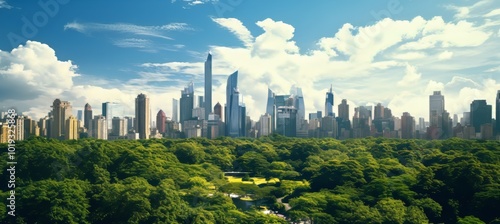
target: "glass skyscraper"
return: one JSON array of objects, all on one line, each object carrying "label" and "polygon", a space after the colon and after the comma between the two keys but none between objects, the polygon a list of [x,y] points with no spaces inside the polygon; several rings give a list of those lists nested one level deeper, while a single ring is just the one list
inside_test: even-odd
[{"label": "glass skyscraper", "polygon": [[234,137],[240,137],[245,136],[245,107],[242,105],[240,105],[239,96],[239,92],[237,87],[238,71],[236,71],[228,77],[226,89],[226,103],[225,112],[226,132],[227,136]]},{"label": "glass skyscraper", "polygon": [[180,106],[180,118],[179,122],[182,124],[185,123],[183,122],[192,118],[192,112],[194,105],[194,89],[193,82],[190,82],[187,87],[186,87],[181,91]]},{"label": "glass skyscraper", "polygon": [[334,116],[333,107],[334,103],[334,99],[333,88],[331,85],[330,91],[326,93],[325,106],[325,116]]},{"label": "glass skyscraper", "polygon": [[208,120],[208,115],[213,112],[212,111],[212,55],[209,53],[205,62],[205,85],[204,94],[205,92],[204,98],[205,118],[205,120]]}]

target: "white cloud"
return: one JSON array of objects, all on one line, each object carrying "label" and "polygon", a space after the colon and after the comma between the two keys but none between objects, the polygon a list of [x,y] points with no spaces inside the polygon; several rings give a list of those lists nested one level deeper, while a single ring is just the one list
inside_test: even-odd
[{"label": "white cloud", "polygon": [[252,44],[254,38],[253,37],[248,29],[244,26],[242,22],[237,19],[233,18],[212,18],[212,20],[223,27],[228,29],[229,30],[234,34],[244,43],[246,47],[250,47]]},{"label": "white cloud", "polygon": [[172,38],[166,35],[166,31],[174,31],[193,30],[188,24],[184,23],[172,23],[160,26],[142,26],[133,24],[119,23],[112,24],[94,23],[83,23],[73,22],[65,25],[63,29],[68,30],[72,29],[82,33],[89,33],[97,31],[107,31],[123,33],[132,34],[140,36],[148,36],[162,38],[171,40]]},{"label": "white cloud", "polygon": [[499,16],[500,14],[500,9],[496,9],[492,10],[488,13],[485,15],[483,16],[486,17],[492,17]]},{"label": "white cloud", "polygon": [[6,9],[10,9],[13,7],[9,5],[6,1],[7,0],[0,0],[0,9],[4,8]]},{"label": "white cloud", "polygon": [[438,55],[438,59],[441,60],[447,60],[453,57],[453,52],[447,51],[445,51],[443,52]]},{"label": "white cloud", "polygon": [[[214,20],[241,39],[245,44],[237,47],[208,46],[213,55],[214,93],[213,103],[225,104],[225,88],[227,75],[239,70],[239,88],[244,98],[248,113],[255,121],[265,110],[268,86],[278,94],[287,94],[292,84],[303,88],[307,113],[323,109],[325,93],[332,83],[335,95],[335,111],[341,99],[347,99],[351,107],[351,117],[355,106],[373,104],[380,102],[393,110],[395,116],[399,116],[404,112],[409,112],[416,117],[428,117],[428,97],[434,90],[441,90],[445,94],[447,109],[452,113],[462,113],[474,98],[486,98],[490,104],[500,86],[500,77],[481,71],[498,67],[499,57],[495,49],[500,49],[500,43],[489,36],[493,29],[497,31],[500,25],[483,26],[463,21],[445,22],[440,16],[427,21],[420,16],[408,21],[385,19],[370,26],[358,27],[346,24],[330,37],[319,38],[316,49],[310,49],[304,54],[294,40],[295,32],[301,32],[289,24],[268,18],[255,23],[264,31],[254,37],[238,19]],[[48,112],[50,103],[56,98],[63,98],[83,105],[87,102],[94,106],[106,101],[122,102],[133,113],[133,99],[142,91],[151,97],[152,111],[162,110],[171,115],[171,98],[179,98],[181,89],[192,79],[195,83],[196,94],[203,95],[203,63],[206,53],[193,52],[201,58],[195,62],[173,61],[161,63],[143,63],[137,78],[120,82],[92,83],[80,78],[69,78],[74,82],[53,88],[55,92],[43,93],[30,93],[33,100],[16,101],[17,105],[23,105],[33,113]],[[0,57],[0,71],[25,71],[27,64],[45,60],[39,53],[30,60],[19,60],[18,67],[10,66],[14,53],[0,53],[9,55]],[[44,71],[53,64],[64,63],[52,58],[52,62],[33,72]],[[54,74],[76,74],[72,64],[63,71]],[[142,38],[138,37],[127,42],[131,46],[140,46]],[[0,105],[14,105],[14,101],[0,100]],[[15,72],[25,83],[24,72]],[[456,39],[446,40],[450,34],[457,35]],[[65,79],[56,75],[53,80]],[[161,85],[167,81],[174,85]],[[74,30],[87,28],[75,26]],[[479,41],[467,39],[479,37]],[[38,90],[36,83],[31,89]],[[19,51],[29,45],[14,50]],[[32,42],[29,48],[35,48]],[[482,78],[491,77],[491,81]],[[50,48],[43,51],[54,51]],[[48,85],[41,82],[40,86]],[[77,85],[73,80],[79,80]]]},{"label": "white cloud", "polygon": [[426,54],[422,52],[408,52],[404,53],[394,54],[393,53],[392,58],[400,60],[411,60],[420,59],[426,57]]},{"label": "white cloud", "polygon": [[420,79],[422,75],[419,73],[417,71],[416,67],[408,64],[406,66],[406,73],[402,80],[401,79],[398,83],[399,86],[403,86],[416,85],[417,83]]}]

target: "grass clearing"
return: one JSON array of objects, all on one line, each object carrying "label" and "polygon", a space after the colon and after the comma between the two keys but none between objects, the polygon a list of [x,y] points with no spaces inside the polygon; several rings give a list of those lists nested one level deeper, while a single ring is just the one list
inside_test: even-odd
[{"label": "grass clearing", "polygon": [[231,183],[235,183],[252,184],[258,185],[265,184],[274,184],[279,182],[281,181],[277,178],[273,178],[268,181],[265,180],[267,179],[260,177],[251,177],[249,178],[254,180],[252,181],[243,181],[241,177],[227,176],[226,175],[227,180]]}]

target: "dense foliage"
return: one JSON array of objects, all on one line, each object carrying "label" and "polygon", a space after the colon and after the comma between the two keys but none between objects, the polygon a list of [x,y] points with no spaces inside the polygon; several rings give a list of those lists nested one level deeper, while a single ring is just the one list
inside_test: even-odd
[{"label": "dense foliage", "polygon": [[[292,139],[279,136],[257,139],[158,139],[142,141],[107,141],[91,139],[60,141],[36,138],[16,143],[16,217],[7,216],[8,207],[0,206],[0,223],[247,223],[289,223],[278,216],[265,214],[256,208],[248,210],[238,208],[228,194],[248,195],[261,204],[286,216],[291,221],[305,221],[316,223],[500,223],[500,142],[453,139],[441,141],[407,140],[367,138],[341,141],[333,139]],[[7,163],[7,152],[3,153],[0,161],[3,171],[0,188],[0,198],[9,198]],[[240,183],[228,181],[223,175],[228,171],[249,172]],[[252,184],[252,177],[279,178],[278,183]],[[0,148],[5,152],[8,145],[2,144]]]}]

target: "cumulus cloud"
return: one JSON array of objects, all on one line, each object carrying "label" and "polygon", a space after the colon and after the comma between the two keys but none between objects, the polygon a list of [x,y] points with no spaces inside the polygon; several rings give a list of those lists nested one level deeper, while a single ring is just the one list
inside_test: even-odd
[{"label": "cumulus cloud", "polygon": [[398,83],[398,85],[403,86],[415,85],[417,81],[419,81],[422,75],[423,74],[418,73],[416,67],[411,65],[407,64],[406,69],[406,73],[402,80],[401,79]]},{"label": "cumulus cloud", "polygon": [[[298,31],[292,24],[267,18],[255,23],[264,31],[258,35],[251,33],[242,22],[234,18],[212,20],[243,41],[243,46],[230,47],[224,46],[208,46],[213,55],[214,93],[213,103],[225,104],[225,88],[227,76],[236,70],[239,71],[239,88],[247,108],[248,115],[255,120],[265,111],[268,87],[278,94],[288,94],[292,85],[302,87],[307,113],[324,109],[325,94],[332,83],[335,96],[335,111],[341,99],[347,99],[351,109],[351,117],[355,106],[380,103],[392,109],[396,117],[408,111],[415,117],[428,117],[428,97],[433,91],[440,90],[445,94],[447,111],[459,114],[466,111],[472,99],[486,98],[492,104],[500,83],[499,77],[483,70],[498,68],[500,57],[496,52],[500,45],[490,34],[499,30],[500,25],[491,24],[487,26],[465,21],[446,21],[439,16],[428,20],[421,17],[416,17],[410,20],[400,20],[384,19],[371,25],[356,27],[350,24],[345,24],[337,30],[332,30],[332,35],[317,39],[316,48],[303,53],[293,38]],[[48,112],[50,103],[57,97],[83,104],[87,102],[94,106],[107,101],[115,101],[127,105],[128,111],[133,114],[134,98],[141,92],[150,95],[153,112],[163,108],[167,115],[171,114],[171,98],[179,98],[181,89],[192,79],[195,83],[195,94],[203,95],[203,59],[192,61],[145,62],[141,64],[136,78],[119,82],[110,87],[106,84],[88,82],[77,77],[76,66],[69,62],[60,62],[51,48],[39,43],[29,42],[24,46],[19,47],[10,52],[0,52],[0,70],[3,83],[13,83],[13,74],[25,83],[29,83],[29,77],[43,78],[46,74],[56,74],[55,80],[61,80],[67,83],[53,88],[53,92],[44,93],[41,88],[55,84],[33,81],[33,93],[29,93],[32,98],[25,97],[15,102],[34,114]],[[141,36],[115,43],[140,48],[143,42]],[[16,59],[18,50],[25,57],[32,55],[30,60]],[[66,66],[58,72],[50,73],[55,65]],[[87,31],[87,27],[74,24],[72,29]],[[14,105],[13,101],[4,98],[1,105]],[[31,53],[40,46],[46,46],[37,53]],[[37,68],[27,66],[31,64],[40,64]],[[165,82],[176,83],[166,87]],[[53,57],[41,57],[47,54]],[[48,63],[42,62],[51,58]]]}]

